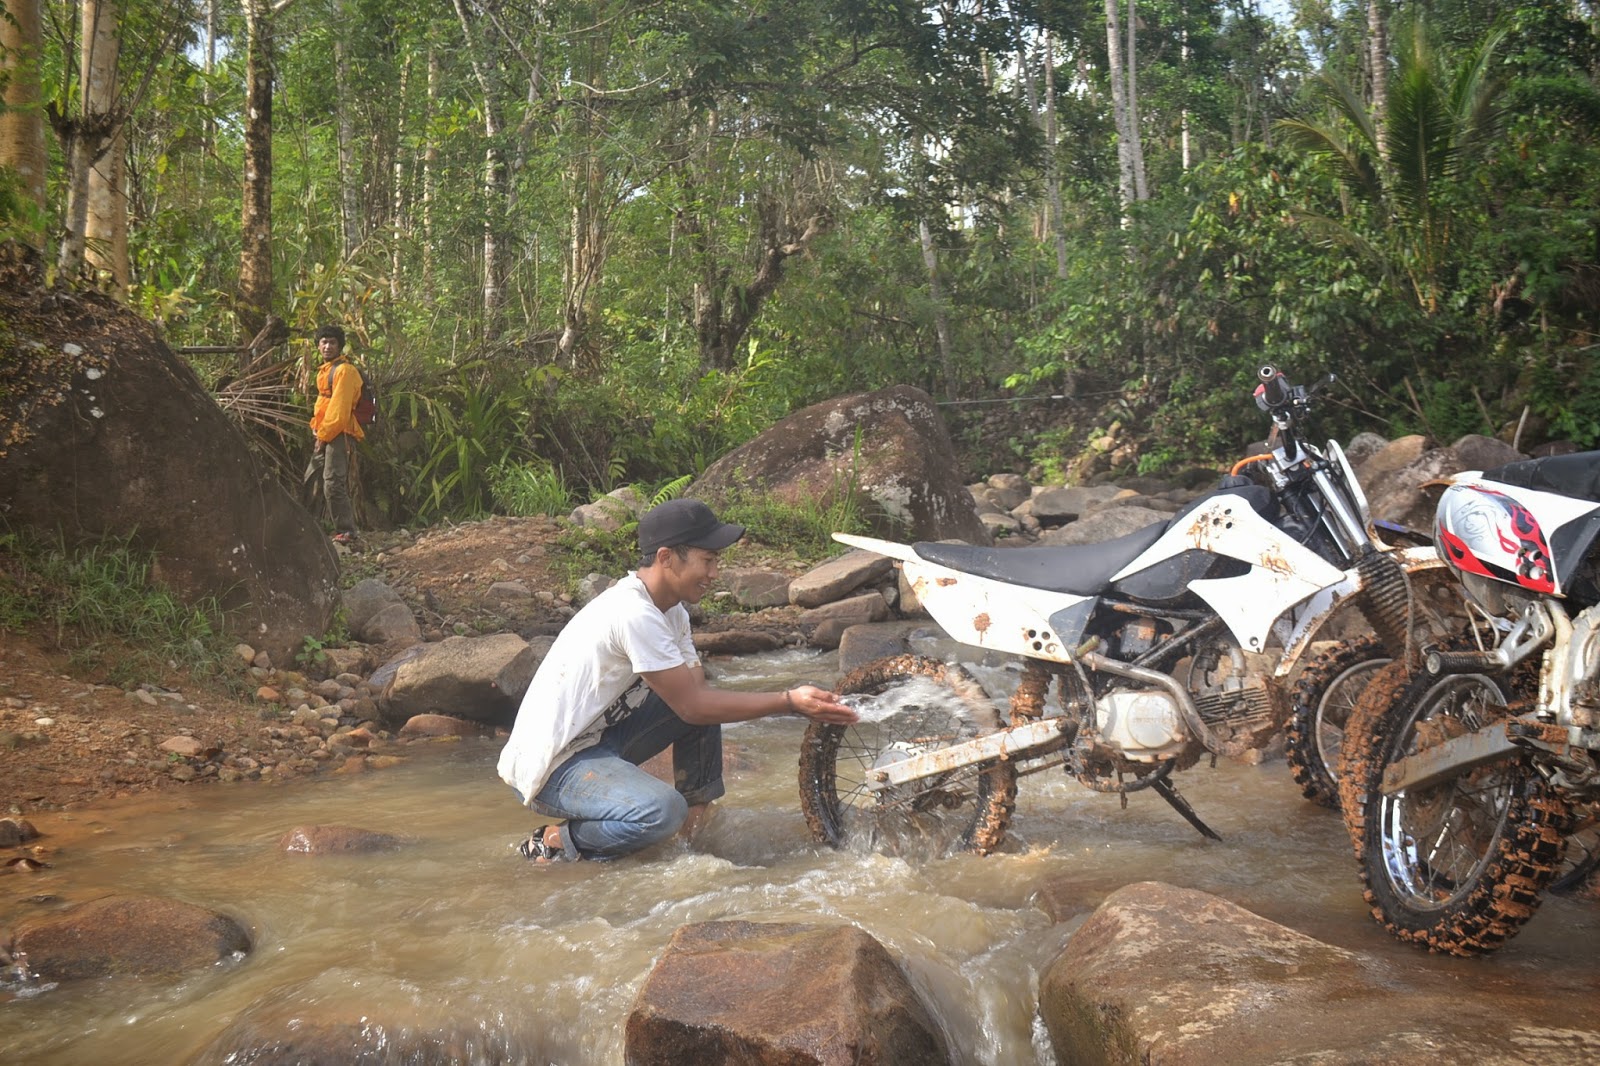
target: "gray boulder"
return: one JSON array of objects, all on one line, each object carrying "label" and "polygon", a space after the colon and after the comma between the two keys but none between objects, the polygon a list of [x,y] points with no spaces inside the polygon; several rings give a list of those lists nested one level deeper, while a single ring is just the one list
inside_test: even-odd
[{"label": "gray boulder", "polygon": [[400,722],[420,714],[443,714],[489,724],[510,723],[533,675],[552,641],[541,637],[534,645],[511,633],[481,637],[450,637],[436,644],[419,646],[422,652],[398,665],[384,692],[385,719]]},{"label": "gray boulder", "polygon": [[1431,528],[1438,491],[1424,492],[1425,483],[1463,470],[1459,457],[1452,448],[1440,448],[1426,451],[1408,464],[1373,481],[1367,490],[1370,513],[1374,519],[1391,521],[1417,529],[1425,530]]},{"label": "gray boulder", "polygon": [[686,493],[716,504],[741,493],[758,492],[794,506],[831,505],[853,491],[869,503],[867,511],[881,513],[887,520],[875,522],[879,534],[914,540],[958,539],[987,544],[987,535],[976,515],[972,496],[958,477],[958,465],[946,426],[931,399],[917,388],[899,386],[872,393],[839,398],[803,409],[711,465]]},{"label": "gray boulder", "polygon": [[45,290],[34,264],[12,260],[0,267],[0,315],[8,359],[6,402],[0,412],[0,510],[11,528],[29,528],[72,549],[128,537],[132,550],[154,557],[152,577],[188,603],[215,597],[231,633],[281,663],[292,662],[306,636],[326,633],[339,601],[337,554],[317,519],[286,492],[247,442],[244,433],[187,365],[176,357],[151,325],[107,296],[85,288],[66,298]]},{"label": "gray boulder", "polygon": [[368,577],[342,594],[342,605],[352,636],[361,641],[393,647],[406,647],[421,641],[421,630],[414,616],[399,594],[383,581]]},{"label": "gray boulder", "polygon": [[1095,512],[1087,517],[1058,528],[1046,530],[1040,535],[1038,543],[1042,545],[1065,545],[1098,543],[1128,534],[1156,522],[1164,522],[1172,518],[1168,513],[1141,506],[1130,505],[1105,508]]},{"label": "gray boulder", "polygon": [[1072,522],[1099,509],[1123,492],[1119,485],[1107,485],[1093,486],[1050,487],[1036,491],[1029,502],[1028,512],[1045,526],[1058,525]]},{"label": "gray boulder", "polygon": [[856,927],[731,921],[701,923],[680,928],[642,986],[626,1024],[626,1061],[632,1066],[679,1066],[686,1063],[739,1063],[748,1066],[933,1066],[951,1061],[940,1030],[897,963],[877,940]]},{"label": "gray boulder", "polygon": [[1493,437],[1472,434],[1461,437],[1450,446],[1455,454],[1461,470],[1489,470],[1527,457],[1510,445]]},{"label": "gray boulder", "polygon": [[790,601],[790,578],[785,574],[775,571],[756,568],[722,570],[719,577],[723,585],[741,607],[755,609],[787,605]]},{"label": "gray boulder", "polygon": [[800,607],[813,608],[833,602],[863,586],[888,576],[893,570],[892,561],[887,557],[861,550],[853,550],[821,564],[792,581],[789,586],[789,602]]}]

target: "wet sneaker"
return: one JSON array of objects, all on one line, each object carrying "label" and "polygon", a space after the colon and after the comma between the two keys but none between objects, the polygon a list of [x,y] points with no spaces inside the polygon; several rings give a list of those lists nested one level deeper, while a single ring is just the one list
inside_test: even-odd
[{"label": "wet sneaker", "polygon": [[332,541],[337,544],[348,545],[352,545],[356,542],[354,534],[346,532],[338,532],[332,535]]},{"label": "wet sneaker", "polygon": [[546,843],[544,838],[548,826],[540,826],[525,840],[516,845],[518,852],[527,860],[543,863],[569,861],[569,857],[562,848],[552,846]]}]

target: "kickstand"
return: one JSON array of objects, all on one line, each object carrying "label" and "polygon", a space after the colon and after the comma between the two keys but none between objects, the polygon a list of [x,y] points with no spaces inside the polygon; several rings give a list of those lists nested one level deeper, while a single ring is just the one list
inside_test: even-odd
[{"label": "kickstand", "polygon": [[1187,821],[1204,836],[1213,840],[1222,841],[1221,837],[1200,819],[1186,799],[1182,797],[1167,777],[1161,777],[1150,786],[1164,799]]}]

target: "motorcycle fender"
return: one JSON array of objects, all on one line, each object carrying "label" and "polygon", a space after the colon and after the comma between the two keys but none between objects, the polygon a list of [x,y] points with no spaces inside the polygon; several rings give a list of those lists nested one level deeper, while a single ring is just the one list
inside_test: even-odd
[{"label": "motorcycle fender", "polygon": [[959,572],[915,558],[903,561],[903,573],[918,601],[953,640],[995,651],[1066,663],[1075,644],[1065,642],[1051,623],[1051,617],[1081,604],[1092,603],[1093,598],[1028,588]]}]

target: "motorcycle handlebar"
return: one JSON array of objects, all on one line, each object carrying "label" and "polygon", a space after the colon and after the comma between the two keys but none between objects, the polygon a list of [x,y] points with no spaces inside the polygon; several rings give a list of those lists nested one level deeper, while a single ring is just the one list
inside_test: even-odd
[{"label": "motorcycle handlebar", "polygon": [[1290,401],[1292,394],[1292,386],[1282,372],[1272,365],[1262,365],[1258,371],[1258,378],[1261,383],[1258,393],[1269,409],[1280,408]]}]

